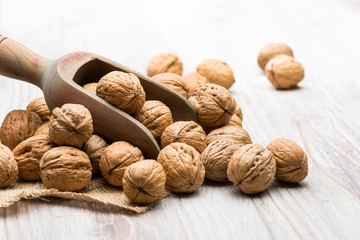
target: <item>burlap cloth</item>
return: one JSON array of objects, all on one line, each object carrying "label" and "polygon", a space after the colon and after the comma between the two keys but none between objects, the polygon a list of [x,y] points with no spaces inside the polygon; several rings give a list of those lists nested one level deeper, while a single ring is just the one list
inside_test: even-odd
[{"label": "burlap cloth", "polygon": [[[69,199],[73,199],[100,203],[132,211],[138,213],[144,213],[156,204],[157,202],[147,205],[142,205],[132,204],[126,197],[121,188],[114,187],[106,183],[106,179],[101,178],[91,180],[90,184],[83,190],[75,192],[62,192],[55,189],[48,189],[40,182],[27,182],[19,180],[6,189],[0,189],[0,207],[7,207],[22,199],[30,199],[48,196]],[[166,192],[162,198],[168,196],[170,192]]]}]

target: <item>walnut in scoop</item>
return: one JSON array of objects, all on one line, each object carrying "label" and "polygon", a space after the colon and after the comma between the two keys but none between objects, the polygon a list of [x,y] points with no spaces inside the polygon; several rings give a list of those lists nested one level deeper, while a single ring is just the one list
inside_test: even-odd
[{"label": "walnut in scoop", "polygon": [[43,156],[40,161],[40,176],[44,185],[48,188],[54,188],[61,191],[76,191],[81,189],[87,186],[91,180],[92,174],[92,170],[91,163],[87,155],[82,151],[78,149],[71,147],[56,147],[46,152]]},{"label": "walnut in scoop", "polygon": [[10,186],[17,179],[18,175],[18,166],[14,158],[14,156],[10,149],[6,146],[0,143],[0,188],[4,188]]},{"label": "walnut in scoop", "polygon": [[287,55],[293,57],[293,53],[291,48],[287,45],[283,43],[271,43],[269,44],[268,44],[262,48],[258,56],[258,64],[262,70],[265,70],[265,67],[269,60],[277,56],[282,54]]},{"label": "walnut in scoop", "polygon": [[277,168],[276,173],[276,177],[281,181],[293,183],[297,183],[301,181],[307,176],[308,172],[308,160],[307,155],[299,145],[292,141],[288,139],[283,138],[279,138],[271,142],[266,148],[273,153]]},{"label": "walnut in scoop", "polygon": [[83,149],[88,156],[91,162],[92,166],[92,171],[93,175],[96,175],[100,173],[99,163],[101,156],[107,145],[106,141],[101,138],[100,136],[96,135],[92,135],[89,140],[85,143]]},{"label": "walnut in scoop", "polygon": [[38,129],[42,122],[40,118],[36,113],[31,111],[17,110],[13,110],[7,114],[1,126],[1,142],[12,150],[16,146],[21,142],[30,137],[34,135],[36,129]]},{"label": "walnut in scoop", "polygon": [[41,135],[48,135],[49,137],[49,131],[50,121],[44,123],[35,131],[34,136]]},{"label": "walnut in scoop", "polygon": [[200,154],[196,150],[196,149],[184,143],[172,143],[161,150],[158,156],[157,160],[163,167],[165,171],[166,175],[166,188],[174,192],[181,193],[189,193],[193,192],[203,183],[205,174],[205,170],[203,165],[200,159]]},{"label": "walnut in scoop", "polygon": [[183,67],[182,63],[176,55],[167,53],[166,53],[155,56],[152,60],[151,60],[148,66],[147,71],[148,76],[152,77],[153,76],[162,73],[174,73],[180,75],[182,75]]},{"label": "walnut in scoop", "polygon": [[17,162],[19,171],[19,175],[22,179],[30,181],[40,180],[40,170],[39,163],[43,155],[48,151],[56,146],[51,140],[48,135],[39,135],[28,138],[16,146],[13,150],[14,157]]},{"label": "walnut in scoop", "polygon": [[129,114],[137,113],[142,107],[145,101],[145,92],[142,86],[141,86],[139,78],[135,75],[131,73],[127,73],[119,71],[114,71],[107,74],[101,78],[97,85],[96,91],[96,95],[104,99],[113,105]]},{"label": "walnut in scoop", "polygon": [[97,87],[98,84],[95,82],[93,82],[91,83],[86,84],[82,87],[84,88],[90,92],[91,93],[96,95],[96,91]]},{"label": "walnut in scoop", "polygon": [[233,125],[229,125],[229,124],[219,128],[211,131],[207,136],[205,140],[206,144],[210,144],[213,141],[223,139],[232,139],[241,142],[243,145],[252,143],[252,141],[247,131],[240,127],[241,126]]},{"label": "walnut in scoop", "polygon": [[241,191],[247,194],[253,194],[261,192],[267,189],[273,181],[275,176],[276,168],[276,164],[272,154],[269,150],[265,149],[259,144],[248,144],[243,146],[233,154],[229,161],[227,172],[228,179],[237,187],[241,189]]},{"label": "walnut in scoop", "polygon": [[197,66],[197,72],[203,76],[207,78],[207,82],[217,84],[222,86],[226,88],[227,89],[231,87],[235,81],[234,75],[230,66],[226,63],[222,61],[214,59],[209,59],[205,60]]},{"label": "walnut in scoop", "polygon": [[199,86],[194,92],[189,99],[190,102],[195,109],[198,115],[199,121],[204,127],[218,127],[227,124],[230,120],[235,111],[236,105],[235,100],[229,91],[223,87],[216,84],[207,83]]},{"label": "walnut in scoop", "polygon": [[190,97],[191,95],[195,90],[198,87],[202,84],[206,83],[207,81],[206,77],[203,76],[197,72],[193,72],[184,76],[184,81],[188,84],[189,88],[188,96]]},{"label": "walnut in scoop", "polygon": [[176,91],[182,95],[186,98],[188,98],[189,87],[188,85],[180,75],[172,73],[162,73],[160,74],[154,75],[152,78],[157,81],[167,86]]},{"label": "walnut in scoop", "polygon": [[141,150],[128,143],[123,141],[118,141],[120,142],[115,142],[107,147],[105,149],[102,154],[100,159],[99,166],[102,176],[106,179],[108,183],[114,186],[122,186],[122,181],[124,174],[126,168],[130,165],[134,163],[144,159]]},{"label": "walnut in scoop", "polygon": [[31,111],[32,111],[38,114],[41,119],[43,123],[49,121],[51,117],[51,112],[48,107],[45,101],[45,99],[44,97],[40,97],[31,101],[28,105],[26,109],[26,110]]},{"label": "walnut in scoop", "polygon": [[131,202],[138,203],[145,203],[143,204],[151,203],[157,200],[164,194],[166,178],[166,175],[162,166],[154,160],[144,160],[135,163],[126,168],[124,176],[122,182],[124,193]]}]

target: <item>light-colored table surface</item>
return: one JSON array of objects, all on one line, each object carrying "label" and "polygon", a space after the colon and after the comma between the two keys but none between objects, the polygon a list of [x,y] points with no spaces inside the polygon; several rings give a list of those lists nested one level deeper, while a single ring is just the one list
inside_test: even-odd
[{"label": "light-colored table surface", "polygon": [[[196,193],[188,195],[173,195],[163,200],[153,209],[142,215],[130,214],[104,205],[68,200],[49,199],[37,200],[23,200],[5,209],[0,209],[0,239],[246,239],[360,239],[360,231],[360,34],[360,2],[355,0],[253,1],[118,1],[114,0],[94,1],[0,0],[0,33],[17,40],[45,57],[55,59],[69,52],[83,50],[100,54],[144,73],[149,60],[155,55],[164,52],[172,52],[178,55],[184,64],[184,73],[193,72],[198,63],[207,58],[216,58],[231,64],[237,81],[231,90],[244,111],[244,127],[250,134],[254,142],[267,146],[269,141],[281,137],[290,138],[302,146],[309,156],[309,175],[303,183],[296,185],[285,184],[277,181],[264,193],[254,196],[246,196],[229,184],[205,183]],[[257,53],[264,44],[274,41],[281,41],[289,44],[294,50],[295,58],[304,65],[306,76],[299,89],[291,91],[275,91],[256,63]],[[24,109],[29,101],[42,94],[40,90],[29,84],[0,77],[0,121],[11,109]]]}]

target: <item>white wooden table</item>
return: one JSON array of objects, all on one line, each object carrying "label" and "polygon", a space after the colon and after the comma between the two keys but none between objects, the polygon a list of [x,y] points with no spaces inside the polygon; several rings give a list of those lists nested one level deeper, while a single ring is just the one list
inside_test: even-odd
[{"label": "white wooden table", "polygon": [[[149,60],[155,55],[164,52],[174,52],[183,61],[185,74],[194,71],[198,63],[207,58],[216,58],[228,62],[235,72],[236,83],[231,90],[242,107],[244,115],[244,126],[255,142],[266,146],[268,142],[279,137],[290,138],[302,146],[309,156],[309,175],[303,183],[296,185],[285,184],[275,181],[267,191],[255,196],[246,196],[229,184],[205,183],[196,193],[188,195],[173,195],[163,200],[153,209],[142,215],[131,214],[99,204],[57,199],[23,200],[6,209],[0,209],[0,239],[246,239],[360,239],[360,26],[360,0],[341,0],[227,1],[216,0],[198,1],[125,1],[107,0],[102,1],[44,0],[21,1],[17,0],[0,0],[0,33],[17,40],[45,57],[55,59],[69,52],[83,50],[100,54],[144,73]],[[293,48],[296,59],[302,63],[307,75],[298,89],[291,91],[275,91],[256,63],[257,53],[264,44],[275,41],[283,41]],[[0,121],[11,109],[24,109],[29,101],[42,94],[40,90],[29,84],[0,77]]]}]

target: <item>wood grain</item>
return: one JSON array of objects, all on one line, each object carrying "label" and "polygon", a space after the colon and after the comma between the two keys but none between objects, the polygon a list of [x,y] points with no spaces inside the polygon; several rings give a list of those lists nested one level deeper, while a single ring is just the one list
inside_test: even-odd
[{"label": "wood grain", "polygon": [[[304,182],[294,185],[275,181],[266,192],[253,196],[246,196],[229,184],[205,183],[196,193],[188,195],[171,195],[146,214],[135,215],[97,204],[66,200],[50,199],[20,201],[7,209],[0,209],[0,239],[201,239],[358,239],[360,235],[360,88],[359,74],[360,52],[360,2],[356,0],[327,0],[225,1],[215,0],[203,1],[90,1],[0,0],[0,33],[22,42],[42,55],[54,59],[68,52],[79,50],[94,52],[144,73],[148,62],[154,55],[164,52],[176,53],[184,63],[184,73],[192,72],[201,61],[207,58],[216,58],[226,61],[234,70],[237,83],[230,89],[242,107],[244,115],[244,127],[250,134],[254,141],[265,146],[269,141],[281,137],[290,138],[302,146],[309,156],[309,175]],[[293,48],[296,59],[304,65],[306,77],[298,89],[291,91],[276,91],[256,64],[257,53],[264,44],[274,41],[283,41]],[[28,102],[42,93],[37,88],[25,83],[16,82],[0,77],[0,121],[12,109],[25,108]]]}]

